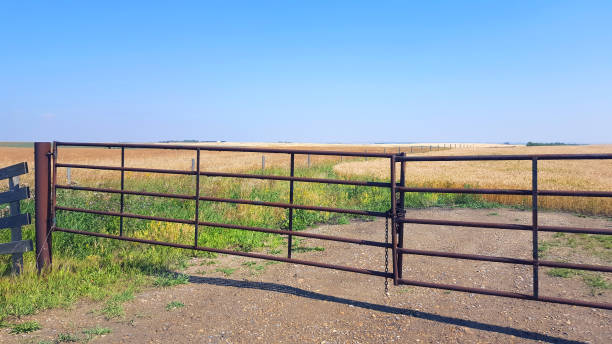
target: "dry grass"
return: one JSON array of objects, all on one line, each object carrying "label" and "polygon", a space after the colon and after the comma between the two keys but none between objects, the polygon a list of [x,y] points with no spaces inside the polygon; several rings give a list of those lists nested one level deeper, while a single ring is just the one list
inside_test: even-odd
[{"label": "dry grass", "polygon": [[[491,161],[489,162],[406,162],[406,181],[408,185],[432,187],[463,187],[467,185],[471,187],[496,188],[531,188],[531,161]],[[565,161],[540,161],[538,183],[540,189],[561,190],[589,190],[608,191],[612,190],[612,160],[567,160]],[[569,154],[588,153],[612,153],[612,145],[591,145],[589,146],[549,146],[531,147],[519,146],[494,148],[456,149],[444,152],[444,155],[471,155],[544,154],[565,153]],[[579,212],[589,214],[612,215],[612,200],[603,198],[553,197],[540,197],[539,204],[546,208]],[[335,166],[335,172],[345,177],[360,176],[383,178],[389,178],[389,162],[384,158],[367,161],[354,161],[341,163]],[[494,195],[486,195],[486,200],[513,205],[530,205],[530,197]],[[420,155],[442,155],[439,153],[433,152]]]}]

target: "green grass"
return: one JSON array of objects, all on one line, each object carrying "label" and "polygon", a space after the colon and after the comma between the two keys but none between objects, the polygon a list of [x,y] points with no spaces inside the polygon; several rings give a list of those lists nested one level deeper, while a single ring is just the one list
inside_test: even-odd
[{"label": "green grass", "polygon": [[34,321],[28,321],[30,322],[25,322],[17,324],[10,325],[11,329],[10,333],[15,334],[27,333],[39,330],[42,328],[38,322]]},{"label": "green grass", "polygon": [[541,242],[538,249],[541,257],[545,256],[552,249],[556,247],[567,247],[573,249],[578,249],[583,252],[586,252],[603,260],[606,262],[612,262],[612,236],[607,235],[585,234],[563,233],[555,233],[552,239]]},{"label": "green grass", "polygon": [[265,266],[263,265],[259,265],[257,262],[253,261],[248,261],[241,264],[244,266],[248,269],[251,274],[251,275],[255,275],[261,273],[265,270]]},{"label": "green grass", "polygon": [[181,308],[185,306],[182,302],[177,301],[173,301],[169,303],[165,306],[165,308],[168,312],[169,311],[179,308]]},{"label": "green grass", "polygon": [[[44,309],[69,306],[81,298],[104,302],[104,315],[110,317],[122,316],[121,300],[108,301],[129,288],[133,292],[147,286],[164,287],[187,283],[188,277],[172,272],[186,267],[188,259],[194,257],[215,258],[216,254],[57,232],[53,234],[53,269],[40,275],[36,273],[34,254],[25,254],[24,273],[19,276],[11,276],[10,256],[0,256],[0,320],[32,314]],[[390,205],[389,191],[383,188],[312,183],[295,183],[294,200],[296,204],[314,205],[386,212]],[[205,221],[258,227],[288,229],[288,209],[201,201],[199,205],[199,219]],[[289,202],[289,181],[234,180],[226,178],[207,177],[200,179],[201,195],[272,202]],[[273,234],[204,226],[200,226],[198,240],[199,246],[244,251],[262,250],[279,255],[286,243],[283,237]],[[194,239],[193,226],[144,220],[124,218],[124,235],[147,239],[193,245]],[[195,201],[187,200],[125,195],[125,211],[131,213],[192,220],[195,210]],[[126,173],[125,189],[180,194],[194,194],[194,178],[187,176],[163,177]],[[120,195],[68,190],[57,190],[57,203],[61,206],[118,212]],[[119,234],[119,218],[90,214],[58,211],[56,220],[57,226],[99,233]],[[490,207],[496,205],[482,201],[477,195],[433,194],[408,193],[406,197],[406,207],[452,206],[457,207]],[[323,223],[348,223],[353,216],[349,215],[294,209],[293,230],[301,230]],[[295,169],[296,176],[319,178],[344,179],[333,172],[333,163]],[[100,181],[93,187],[120,188],[118,179]],[[22,210],[34,216],[34,201],[30,199],[21,202]],[[24,239],[34,239],[34,225],[24,226]],[[276,175],[288,175],[288,169],[269,168],[264,173]],[[1,231],[0,242],[9,241],[9,231]],[[303,248],[297,247],[297,251],[321,250],[321,247]],[[230,269],[222,273],[231,274]]]},{"label": "green grass", "polygon": [[565,268],[552,268],[546,271],[549,276],[563,278],[570,278],[576,276],[581,277],[585,284],[590,287],[592,295],[596,295],[601,294],[603,290],[612,289],[612,284],[608,282],[603,278],[601,274],[597,273],[580,270],[569,269]]},{"label": "green grass", "polygon": [[96,327],[88,329],[83,330],[82,333],[90,337],[108,334],[112,332],[112,330],[108,328],[96,326]]},{"label": "green grass", "polygon": [[232,268],[227,267],[223,268],[218,268],[214,271],[219,272],[220,272],[224,274],[225,276],[229,276],[233,274],[237,269],[238,268]]},{"label": "green grass", "polygon": [[67,333],[60,333],[55,341],[55,343],[75,342],[79,342],[80,340],[81,339],[77,336],[73,334]]},{"label": "green grass", "polygon": [[186,284],[189,280],[189,276],[183,274],[179,274],[173,273],[167,272],[169,273],[164,273],[156,277],[153,283],[154,286],[159,287],[169,287],[182,284]]}]

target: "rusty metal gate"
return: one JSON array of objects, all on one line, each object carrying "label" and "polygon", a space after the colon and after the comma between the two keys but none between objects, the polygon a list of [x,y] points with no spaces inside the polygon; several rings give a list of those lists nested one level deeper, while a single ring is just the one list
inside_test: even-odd
[{"label": "rusty metal gate", "polygon": [[[286,262],[377,276],[393,280],[395,285],[409,285],[522,299],[605,309],[612,309],[612,303],[594,302],[545,296],[539,293],[539,266],[576,269],[611,273],[612,266],[580,264],[542,260],[538,256],[538,232],[551,232],[612,235],[612,230],[603,228],[582,228],[538,225],[538,196],[612,197],[612,191],[574,191],[542,190],[538,188],[538,160],[569,160],[612,159],[612,154],[558,154],[536,155],[408,156],[404,153],[370,153],[335,151],[186,145],[54,142],[39,142],[35,144],[36,186],[36,247],[39,269],[51,263],[52,232],[62,232],[201,251]],[[407,218],[404,210],[406,193],[446,193],[469,194],[520,195],[531,196],[532,210],[532,224],[511,224]],[[528,294],[429,282],[403,278],[403,255],[416,255],[515,264],[533,266],[533,291]],[[429,188],[406,186],[406,163],[418,161],[501,161],[506,160],[526,160],[532,162],[532,188],[524,190],[510,189]],[[404,223],[527,231],[532,233],[532,259],[525,259],[434,251],[418,250],[405,247]],[[293,209],[298,209],[386,218],[391,224],[391,241],[374,241],[297,231],[293,230]],[[297,259],[291,256],[293,236],[310,238],[377,247],[391,252],[392,272]],[[390,209],[384,212],[294,204],[294,182],[336,184],[389,189]],[[294,175],[296,155],[312,155],[387,159],[389,163],[389,182],[347,180],[298,177]],[[288,239],[288,252],[287,257],[198,246],[199,227],[214,227],[285,235]],[[200,176],[289,181],[289,203],[279,203],[207,196],[200,194]],[[203,221],[199,216],[199,201],[231,203],[281,208],[288,209],[288,230],[282,230]],[[200,167],[200,156],[202,151],[267,153],[286,154],[289,159],[289,176],[202,171]],[[123,218],[130,218],[180,223],[195,226],[193,245],[156,241],[126,236],[123,230]],[[124,195],[135,195],[190,200],[195,202],[195,211],[192,219],[177,219],[128,213],[124,211]],[[195,194],[173,194],[126,190],[124,186],[125,172],[137,172],[195,176]],[[194,170],[159,169],[126,167],[124,154],[127,149],[183,150],[193,151],[196,162]],[[63,189],[120,194],[119,212],[114,212],[68,207],[57,204],[56,189]],[[56,177],[58,168],[90,169],[121,172],[121,189],[98,188],[59,184]],[[55,225],[56,212],[76,212],[119,217],[120,221],[119,235],[84,231],[72,228],[63,228]],[[91,147],[120,149],[121,155],[120,166],[105,166],[64,163],[59,160],[58,147]]]}]

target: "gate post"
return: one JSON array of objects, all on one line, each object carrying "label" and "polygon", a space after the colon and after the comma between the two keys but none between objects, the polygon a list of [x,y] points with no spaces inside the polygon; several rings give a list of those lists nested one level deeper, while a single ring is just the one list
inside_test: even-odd
[{"label": "gate post", "polygon": [[[404,223],[398,223],[398,247],[403,249],[404,245]],[[399,216],[404,217],[405,213],[405,192],[400,190],[399,199]],[[404,188],[405,184],[405,162],[403,159],[400,163],[400,181],[399,185]],[[403,275],[402,273],[403,267],[403,258],[404,254],[400,253],[398,255],[398,278],[402,279]],[[403,152],[398,155],[403,158],[406,154]]]},{"label": "gate post", "polygon": [[390,168],[391,200],[391,213],[392,235],[392,253],[393,275],[394,285],[398,285],[398,270],[397,237],[397,212],[396,189],[396,174],[395,172],[396,156],[395,154],[390,157]]},{"label": "gate post", "polygon": [[35,206],[36,254],[37,268],[40,273],[45,268],[50,266],[52,261],[51,254],[51,224],[49,216],[50,208],[50,186],[51,154],[51,142],[35,142],[34,147],[35,177]]}]

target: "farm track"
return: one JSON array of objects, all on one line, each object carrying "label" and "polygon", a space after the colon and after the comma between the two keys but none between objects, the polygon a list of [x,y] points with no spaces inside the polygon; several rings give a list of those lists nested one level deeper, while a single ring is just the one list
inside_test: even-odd
[{"label": "farm track", "polygon": [[[612,336],[612,315],[610,311],[404,286],[390,287],[390,297],[384,295],[384,280],[376,277],[290,264],[273,264],[232,256],[220,256],[210,265],[204,264],[209,260],[193,260],[185,272],[191,277],[188,284],[162,289],[147,289],[125,304],[125,317],[107,321],[97,311],[102,305],[82,301],[69,310],[49,310],[23,320],[37,320],[44,329],[29,334],[12,336],[7,329],[0,330],[0,343],[37,343],[42,340],[53,340],[61,333],[81,334],[82,329],[98,326],[110,328],[112,333],[93,338],[92,343],[303,343],[454,342],[461,343],[484,342],[578,342],[607,343]],[[531,267],[506,264],[406,256],[404,277],[461,285],[525,292],[531,291]],[[459,228],[449,229],[438,226],[411,225],[406,227],[406,244],[412,248],[530,258],[530,232]],[[295,257],[382,270],[384,262],[383,249],[307,239],[302,241]],[[531,212],[505,209],[425,209],[408,211],[407,216],[456,220],[520,223],[529,223]],[[549,277],[543,270],[540,274],[541,293],[545,295],[612,302],[610,289],[595,297],[580,278]],[[347,225],[324,225],[308,231],[373,240],[384,240],[384,220],[368,222],[354,222]],[[572,225],[588,227],[610,227],[609,219],[578,217],[570,214],[542,212],[539,219],[542,225]],[[572,261],[586,263],[606,263],[589,255],[574,254]],[[174,301],[184,302],[184,307],[168,311],[165,306]],[[561,258],[564,252],[552,250],[547,259]],[[543,240],[552,238],[552,233],[542,233]]]}]

